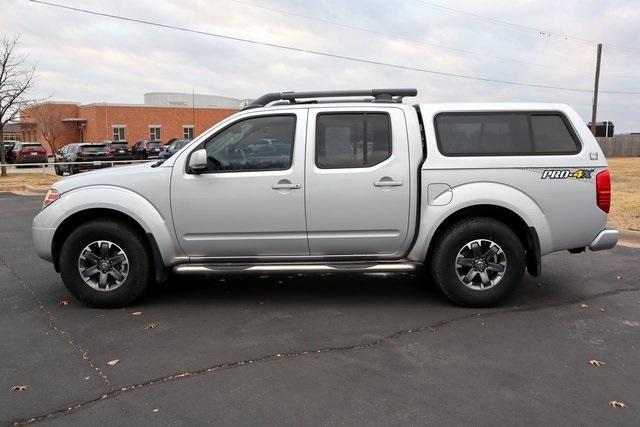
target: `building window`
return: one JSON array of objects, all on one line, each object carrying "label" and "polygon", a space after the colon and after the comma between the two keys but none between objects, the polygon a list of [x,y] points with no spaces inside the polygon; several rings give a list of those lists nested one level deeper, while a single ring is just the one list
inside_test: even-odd
[{"label": "building window", "polygon": [[116,141],[124,141],[126,140],[125,135],[125,127],[123,126],[113,126],[113,140]]},{"label": "building window", "polygon": [[156,141],[161,140],[161,130],[160,126],[150,126],[149,129],[149,140],[152,141]]},{"label": "building window", "polygon": [[183,138],[186,139],[190,140],[193,139],[194,135],[194,130],[193,126],[189,126],[185,125],[184,127],[183,125]]}]

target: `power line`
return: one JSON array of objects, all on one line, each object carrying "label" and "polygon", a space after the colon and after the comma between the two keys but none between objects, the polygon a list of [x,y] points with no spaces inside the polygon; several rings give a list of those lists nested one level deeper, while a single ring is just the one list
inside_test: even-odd
[{"label": "power line", "polygon": [[[161,28],[169,29],[234,41],[257,45],[266,46],[291,51],[310,54],[361,63],[419,72],[442,76],[459,78],[463,79],[528,87],[591,93],[590,89],[571,88],[514,81],[496,79],[446,72],[423,68],[402,65],[336,54],[320,51],[301,48],[279,44],[260,41],[193,29],[112,14],[74,7],[41,0],[28,0],[31,2],[87,14],[125,21],[143,24]],[[640,95],[640,91],[601,91],[599,93],[618,94]]]},{"label": "power line", "polygon": [[[391,33],[378,31],[356,26],[354,26],[316,17],[289,11],[251,3],[240,0],[229,0],[231,1],[246,6],[265,10],[277,13],[314,21],[348,29],[367,33],[423,45],[456,52],[504,61],[519,63],[524,65],[533,66],[556,70],[560,70],[591,75],[593,73],[582,70],[566,68],[531,62],[515,58],[505,57],[467,50],[424,41],[409,38]],[[624,76],[618,75],[622,77],[632,77],[630,76]],[[631,78],[637,78],[636,75]]]},{"label": "power line", "polygon": [[[541,29],[504,20],[453,8],[424,0],[403,0],[407,2],[436,9],[438,9],[456,15],[471,18],[492,24],[501,25],[524,31],[536,33],[540,35],[568,40],[573,40],[582,43],[592,45],[596,45],[600,42],[592,40],[552,31]],[[616,44],[606,43],[601,43],[605,46],[633,51],[640,52],[640,49]]]}]

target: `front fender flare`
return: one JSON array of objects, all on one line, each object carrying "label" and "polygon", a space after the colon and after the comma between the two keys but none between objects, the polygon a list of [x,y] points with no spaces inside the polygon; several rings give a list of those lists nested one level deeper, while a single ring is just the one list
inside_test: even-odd
[{"label": "front fender flare", "polygon": [[67,219],[77,213],[92,209],[107,209],[117,211],[130,217],[140,225],[146,234],[152,235],[155,241],[164,265],[170,266],[176,263],[178,259],[185,257],[175,238],[171,218],[164,218],[158,209],[148,200],[137,193],[121,187],[104,185],[99,185],[80,188],[63,193],[59,199],[50,205],[33,219],[33,228],[56,229]]}]

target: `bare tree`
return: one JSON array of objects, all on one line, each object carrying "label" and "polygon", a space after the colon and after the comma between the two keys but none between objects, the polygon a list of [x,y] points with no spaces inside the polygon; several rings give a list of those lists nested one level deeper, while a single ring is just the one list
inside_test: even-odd
[{"label": "bare tree", "polygon": [[62,122],[63,114],[57,110],[52,108],[45,104],[38,104],[28,109],[28,115],[36,120],[37,124],[37,129],[49,146],[53,154],[56,150],[55,143],[63,131],[62,126]]},{"label": "bare tree", "polygon": [[6,161],[6,155],[3,140],[3,129],[5,125],[16,120],[19,116],[21,109],[35,101],[29,98],[29,92],[32,88],[34,84],[35,66],[27,64],[25,56],[21,56],[16,53],[16,49],[19,40],[19,36],[10,37],[5,35],[0,42],[0,153],[1,175],[6,177],[6,168],[4,165]]}]

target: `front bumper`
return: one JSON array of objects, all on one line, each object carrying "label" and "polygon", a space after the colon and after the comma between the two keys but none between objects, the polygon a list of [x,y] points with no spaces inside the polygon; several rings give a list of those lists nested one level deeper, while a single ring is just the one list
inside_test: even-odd
[{"label": "front bumper", "polygon": [[616,246],[619,238],[619,234],[618,230],[612,228],[608,228],[601,231],[595,238],[589,246],[589,249],[593,251],[597,251],[610,249]]},{"label": "front bumper", "polygon": [[34,224],[32,227],[32,239],[35,251],[37,255],[41,258],[50,262],[53,262],[52,246],[53,238],[55,232],[55,228],[40,228],[35,226],[36,222],[34,218]]}]

